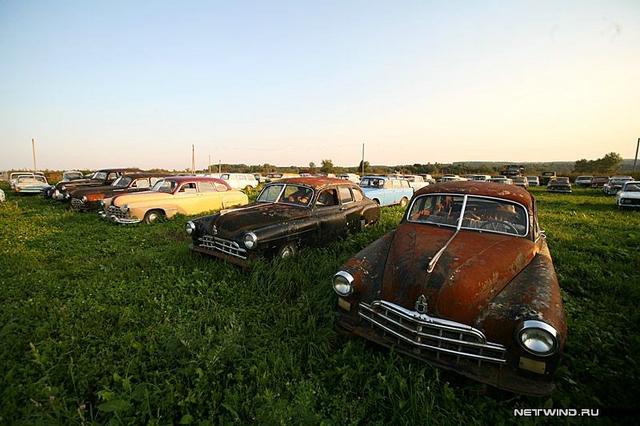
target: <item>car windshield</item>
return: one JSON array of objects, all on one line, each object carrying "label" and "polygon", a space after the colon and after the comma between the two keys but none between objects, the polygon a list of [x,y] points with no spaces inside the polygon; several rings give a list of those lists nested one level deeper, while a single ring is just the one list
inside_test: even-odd
[{"label": "car windshield", "polygon": [[640,192],[640,182],[629,182],[631,183],[626,183],[624,187],[624,192]]},{"label": "car windshield", "polygon": [[128,176],[122,176],[118,178],[112,183],[112,186],[120,188],[124,188],[128,187],[132,180],[132,178]]},{"label": "car windshield", "polygon": [[18,181],[19,183],[30,182],[40,182],[44,183],[45,182],[45,178],[41,176],[37,175],[23,175],[18,177]]},{"label": "car windshield", "polygon": [[66,172],[68,173],[64,173],[63,178],[69,180],[80,179],[83,177],[82,173],[78,172]]},{"label": "car windshield", "polygon": [[381,188],[384,186],[385,181],[384,179],[374,178],[363,178],[360,183],[361,188],[362,187]]},{"label": "car windshield", "polygon": [[289,184],[273,184],[265,187],[260,194],[257,199],[258,202],[291,204],[296,205],[305,206],[309,205],[313,197],[313,191],[311,188],[299,185]]},{"label": "car windshield", "polygon": [[418,197],[413,203],[406,218],[411,222],[429,224],[440,226],[457,227],[462,213],[463,217],[461,229],[492,232],[521,236],[526,236],[528,232],[528,216],[526,210],[520,205],[505,200],[485,197],[469,196],[464,206],[464,196],[455,194],[433,194]]},{"label": "car windshield", "polygon": [[96,180],[105,180],[107,176],[107,173],[105,172],[97,171],[99,172],[95,172],[91,177],[91,179]]},{"label": "car windshield", "polygon": [[164,180],[160,180],[153,186],[152,191],[169,193],[173,193],[176,188],[178,185],[177,181],[172,180],[166,180],[162,179]]}]

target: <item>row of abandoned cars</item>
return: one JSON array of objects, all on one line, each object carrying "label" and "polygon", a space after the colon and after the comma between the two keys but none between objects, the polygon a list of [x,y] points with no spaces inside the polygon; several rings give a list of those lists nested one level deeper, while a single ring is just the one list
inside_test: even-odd
[{"label": "row of abandoned cars", "polygon": [[[548,395],[554,389],[553,376],[562,355],[567,329],[560,289],[544,233],[539,226],[535,196],[519,186],[473,180],[436,183],[414,190],[405,179],[366,175],[359,184],[349,180],[326,177],[285,177],[266,182],[252,204],[245,193],[232,188],[224,179],[207,176],[172,176],[121,169],[99,170],[89,179],[65,180],[46,190],[47,196],[68,201],[76,211],[98,210],[101,216],[116,223],[151,222],[180,213],[191,215],[210,213],[186,222],[185,229],[192,251],[245,268],[261,258],[290,258],[306,246],[324,246],[378,222],[383,204],[398,204],[406,208],[398,226],[358,252],[338,269],[331,280],[336,296],[336,330],[350,336],[358,336],[437,366],[504,390],[534,396]],[[383,201],[380,192],[388,188],[398,194]]]}]

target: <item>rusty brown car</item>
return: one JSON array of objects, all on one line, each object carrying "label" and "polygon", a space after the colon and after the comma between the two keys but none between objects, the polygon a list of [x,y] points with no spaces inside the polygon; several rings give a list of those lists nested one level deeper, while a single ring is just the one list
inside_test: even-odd
[{"label": "rusty brown car", "polygon": [[357,184],[341,179],[318,177],[285,178],[268,184],[258,196],[256,202],[243,207],[229,210],[187,222],[186,231],[192,238],[191,250],[219,258],[241,266],[248,266],[253,259],[262,256],[274,256],[282,258],[295,255],[302,246],[326,244],[377,221],[380,215],[380,207],[373,201],[365,197]]},{"label": "rusty brown car", "polygon": [[338,296],[336,328],[349,335],[357,335],[438,366],[501,389],[528,395],[547,395],[553,390],[553,374],[560,360],[567,331],[559,285],[545,237],[539,226],[534,198],[527,190],[514,186],[469,181],[444,183],[423,188],[414,195],[398,228],[369,245],[344,264],[334,277],[333,286]]}]

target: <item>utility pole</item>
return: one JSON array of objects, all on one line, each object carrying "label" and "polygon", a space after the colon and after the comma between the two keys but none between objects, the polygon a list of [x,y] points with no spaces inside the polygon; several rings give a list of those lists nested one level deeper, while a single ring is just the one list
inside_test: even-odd
[{"label": "utility pole", "polygon": [[32,138],[32,147],[33,165],[33,172],[35,173],[37,170],[36,160],[35,145],[35,140],[36,139]]},{"label": "utility pole", "polygon": [[361,176],[364,176],[365,172],[365,166],[364,162],[365,154],[365,145],[363,142],[362,147],[362,152],[361,169]]},{"label": "utility pole", "polygon": [[195,149],[193,143],[192,146],[192,167],[191,165],[192,174],[195,174]]},{"label": "utility pole", "polygon": [[633,170],[632,174],[635,174],[637,161],[638,159],[638,153],[640,146],[640,138],[638,138],[637,144],[635,157],[633,166]]},{"label": "utility pole", "polygon": [[219,164],[218,171],[219,175],[221,172],[221,160],[219,160]]},{"label": "utility pole", "polygon": [[208,160],[208,173],[211,174],[211,156],[209,153]]}]

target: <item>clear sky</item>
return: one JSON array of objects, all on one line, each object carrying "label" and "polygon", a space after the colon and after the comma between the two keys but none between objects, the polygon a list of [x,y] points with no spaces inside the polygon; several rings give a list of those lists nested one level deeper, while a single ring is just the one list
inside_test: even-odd
[{"label": "clear sky", "polygon": [[367,160],[374,164],[393,164],[482,160],[509,161],[571,160],[600,157],[611,150],[631,159],[640,133],[640,0],[568,1],[345,1],[54,1],[0,0],[0,169],[31,166],[31,138],[36,137],[40,168],[91,168],[111,166],[189,168],[192,143],[196,146],[197,167],[205,167],[210,153],[213,162],[290,165],[305,165],[328,157],[337,165],[358,165],[362,141],[366,142]]}]

